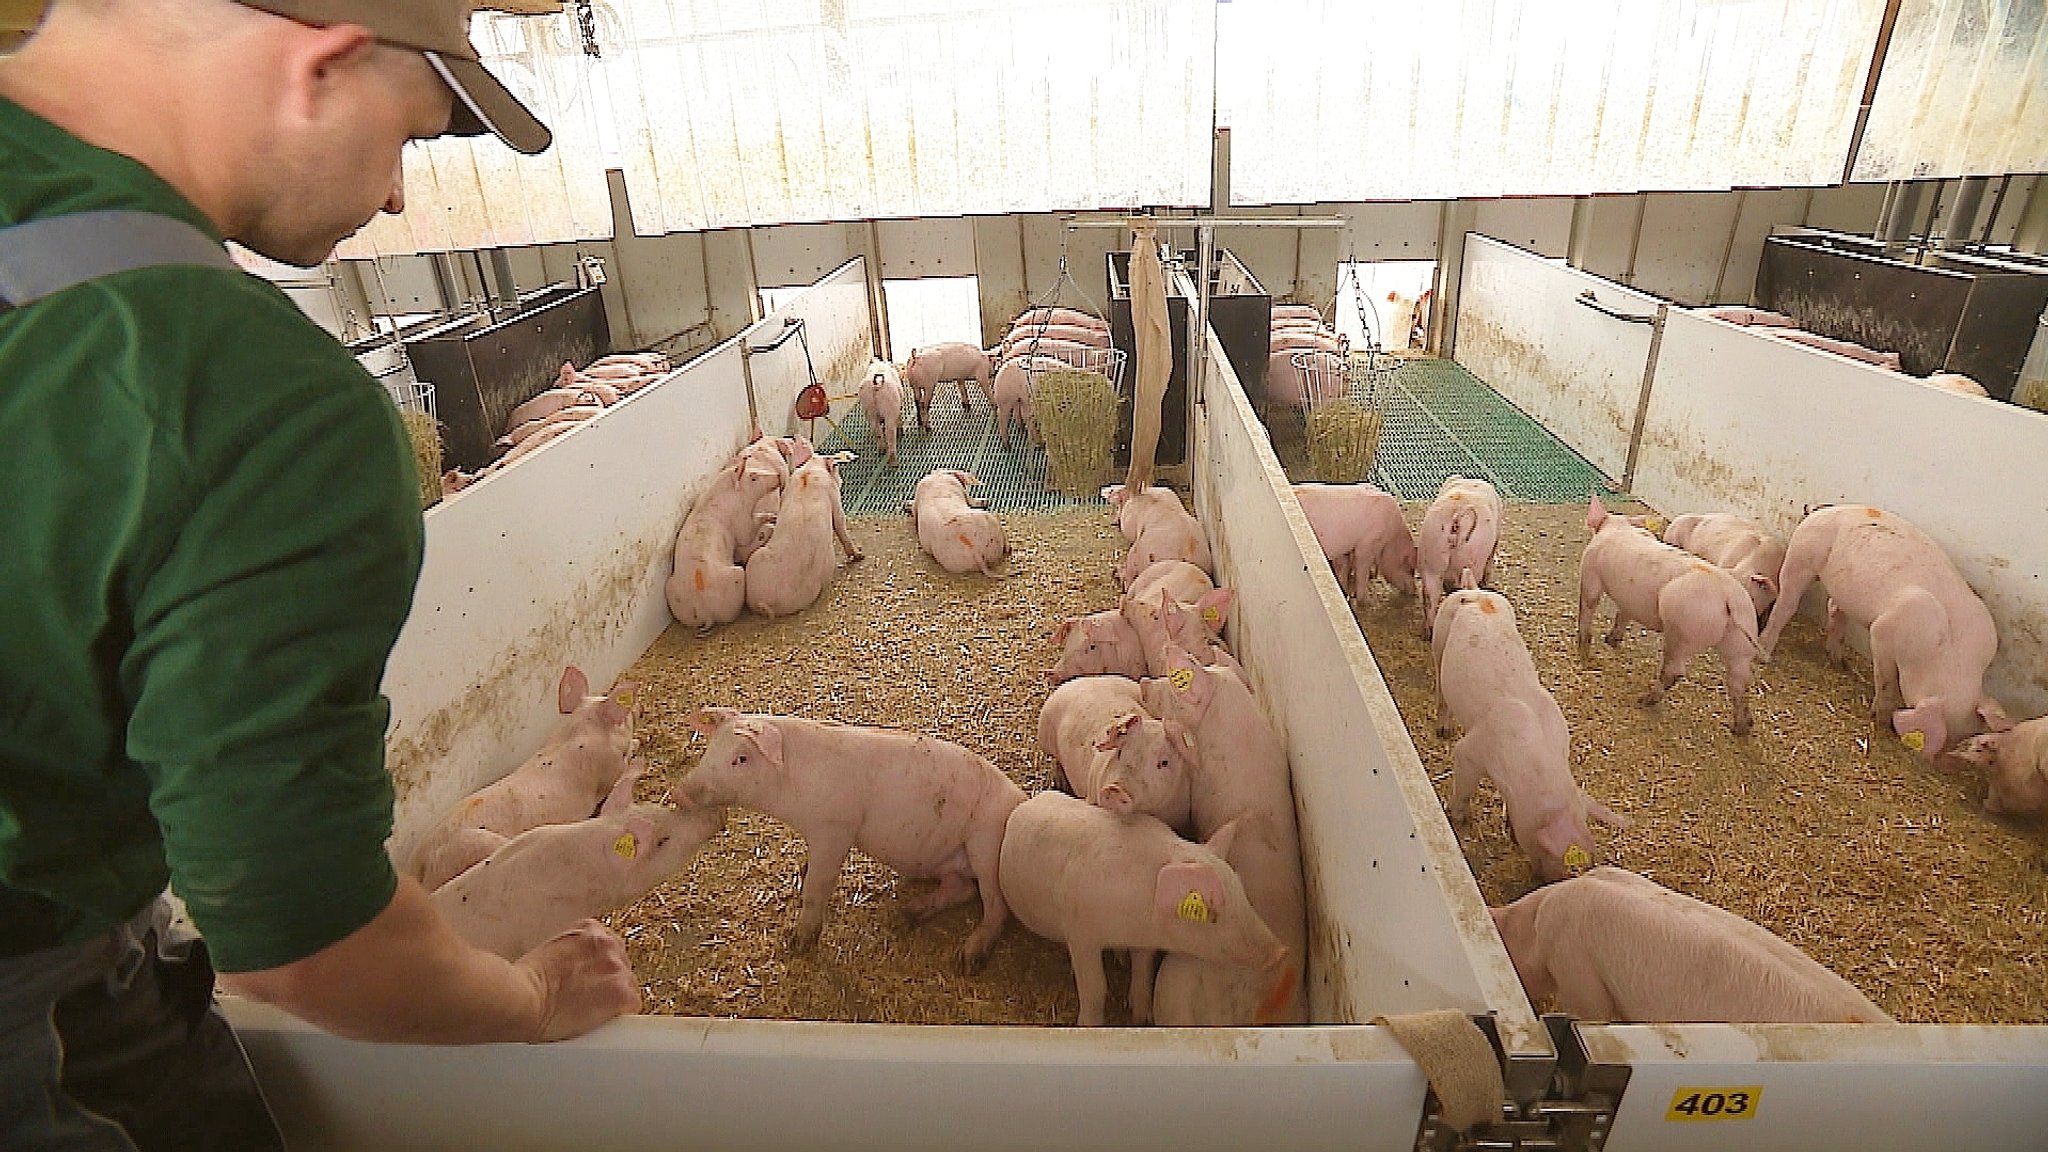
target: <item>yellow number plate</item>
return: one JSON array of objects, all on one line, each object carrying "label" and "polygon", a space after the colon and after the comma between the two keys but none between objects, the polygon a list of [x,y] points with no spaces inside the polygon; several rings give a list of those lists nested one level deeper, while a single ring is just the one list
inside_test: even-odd
[{"label": "yellow number plate", "polygon": [[1666,1117],[1667,1122],[1742,1120],[1753,1118],[1760,1103],[1762,1086],[1737,1087],[1680,1087],[1675,1093]]}]

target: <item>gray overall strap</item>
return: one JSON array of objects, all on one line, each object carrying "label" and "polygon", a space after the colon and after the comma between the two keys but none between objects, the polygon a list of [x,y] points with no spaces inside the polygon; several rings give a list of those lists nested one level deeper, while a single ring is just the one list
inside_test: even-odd
[{"label": "gray overall strap", "polygon": [[155,266],[196,265],[233,269],[235,265],[223,247],[191,224],[162,214],[129,210],[100,210],[43,218],[0,229],[0,308],[20,308],[76,285],[108,275]]}]

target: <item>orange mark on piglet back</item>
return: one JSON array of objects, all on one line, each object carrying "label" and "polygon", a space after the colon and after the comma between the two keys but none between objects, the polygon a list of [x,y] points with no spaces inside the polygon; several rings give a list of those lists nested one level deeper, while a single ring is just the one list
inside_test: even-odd
[{"label": "orange mark on piglet back", "polygon": [[1483,598],[1478,601],[1480,611],[1485,614],[1496,614],[1498,610],[1493,599],[1489,598]]},{"label": "orange mark on piglet back", "polygon": [[1867,507],[1863,510],[1868,518],[1875,519],[1881,518],[1882,514],[1881,510],[1874,507]]},{"label": "orange mark on piglet back", "polygon": [[964,534],[960,534],[955,537],[961,545],[969,547],[973,546],[972,542],[968,536]]},{"label": "orange mark on piglet back", "polygon": [[705,571],[700,567],[693,570],[693,583],[696,590],[702,592],[706,590],[707,586],[707,581]]}]

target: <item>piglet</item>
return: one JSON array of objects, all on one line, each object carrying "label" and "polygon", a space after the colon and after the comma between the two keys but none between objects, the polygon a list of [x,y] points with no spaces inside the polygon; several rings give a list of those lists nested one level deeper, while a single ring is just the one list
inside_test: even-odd
[{"label": "piglet", "polygon": [[1213,577],[1214,563],[1205,533],[1199,521],[1183,511],[1153,504],[1154,513],[1138,527],[1138,532],[1117,572],[1119,586],[1126,589],[1148,567],[1165,560],[1179,560],[1191,563]]},{"label": "piglet", "polygon": [[1024,356],[1006,360],[995,373],[992,394],[1000,442],[1006,448],[1010,446],[1009,429],[1013,421],[1022,427],[1027,445],[1039,441],[1034,409],[1035,375],[1040,372],[1064,369],[1070,366],[1064,361],[1050,356]]},{"label": "piglet", "polygon": [[1586,820],[1589,814],[1614,828],[1625,828],[1627,823],[1587,796],[1574,780],[1570,767],[1570,735],[1564,714],[1540,680],[1505,596],[1467,586],[1447,598],[1440,609],[1431,645],[1438,690],[1438,735],[1448,737],[1454,719],[1467,730],[1453,749],[1454,772],[1449,811],[1453,823],[1464,824],[1481,777],[1491,779],[1502,794],[1513,835],[1541,880],[1555,880],[1592,861],[1595,845]]},{"label": "piglet", "polygon": [[1143,704],[1157,717],[1192,728],[1197,752],[1190,788],[1191,819],[1196,836],[1207,837],[1234,823],[1238,830],[1230,855],[1251,906],[1289,950],[1294,962],[1281,981],[1292,986],[1281,1004],[1267,1003],[1271,980],[1185,955],[1167,956],[1158,967],[1153,1015],[1161,1025],[1239,1026],[1307,1023],[1308,1005],[1299,962],[1306,954],[1306,918],[1300,847],[1287,752],[1241,679],[1223,667],[1204,667],[1177,645],[1167,647],[1167,674],[1143,683]]},{"label": "piglet", "polygon": [[765,617],[785,616],[802,610],[819,599],[837,569],[834,540],[853,562],[864,558],[849,534],[840,495],[839,464],[852,458],[850,452],[814,457],[794,472],[785,488],[772,537],[748,558],[745,568],[745,598],[747,605]]},{"label": "piglet", "polygon": [[1056,685],[1080,676],[1113,676],[1135,678],[1146,675],[1147,665],[1140,638],[1120,610],[1109,610],[1062,621],[1053,634],[1053,641],[1063,649],[1060,658],[1045,674],[1048,683]]},{"label": "piglet", "polygon": [[663,588],[672,615],[681,623],[695,627],[699,636],[738,618],[745,601],[746,575],[740,563],[749,557],[774,516],[757,511],[763,500],[778,490],[787,467],[778,470],[779,454],[770,450],[765,457],[751,450],[742,452],[711,480],[680,528],[675,546],[672,574]]},{"label": "piglet", "polygon": [[1447,581],[1456,582],[1463,571],[1470,568],[1481,585],[1489,578],[1502,521],[1502,505],[1497,491],[1488,481],[1453,476],[1444,482],[1424,517],[1418,539],[1418,563],[1423,591],[1423,636],[1430,636]]},{"label": "piglet", "polygon": [[921,547],[950,572],[961,574],[978,571],[985,576],[994,576],[990,566],[1001,562],[1010,550],[1000,519],[992,512],[985,510],[986,501],[971,500],[966,488],[982,483],[974,474],[952,469],[935,469],[916,484],[912,501],[905,504],[905,511],[912,515]]},{"label": "piglet", "polygon": [[1754,678],[1753,663],[1759,652],[1754,604],[1743,583],[1728,572],[1663,541],[1625,517],[1610,514],[1596,495],[1590,502],[1586,524],[1593,537],[1582,552],[1579,574],[1578,646],[1581,662],[1588,662],[1594,616],[1603,597],[1616,602],[1616,617],[1605,640],[1618,645],[1625,625],[1632,620],[1664,635],[1660,676],[1639,700],[1645,706],[1655,704],[1682,677],[1691,658],[1711,648],[1720,651],[1727,665],[1727,687],[1732,703],[1732,732],[1742,736],[1752,729],[1747,692]]},{"label": "piglet", "polygon": [[1119,610],[1134,632],[1146,659],[1147,675],[1160,676],[1167,674],[1166,652],[1169,644],[1177,644],[1205,662],[1225,666],[1249,684],[1243,668],[1217,638],[1234,595],[1231,589],[1218,589],[1204,595],[1196,604],[1185,606],[1171,600],[1162,590],[1148,602],[1125,596]]},{"label": "piglet", "polygon": [[1108,322],[1100,317],[1079,310],[1056,306],[1038,306],[1021,311],[1012,321],[1013,329],[1020,326],[1043,324],[1061,324],[1083,326],[1105,332],[1109,330]]},{"label": "piglet", "polygon": [[1869,629],[1874,674],[1873,721],[1889,725],[1929,763],[1944,749],[1982,731],[2000,731],[2012,726],[2002,706],[1983,691],[1983,675],[1997,653],[1998,637],[1991,614],[1939,545],[1902,517],[1873,507],[1845,505],[1821,508],[1807,516],[1792,534],[1780,580],[1780,593],[1760,642],[1767,659],[1812,582],[1818,578],[1829,595],[1827,652],[1840,660],[1847,621]]},{"label": "piglet", "polygon": [[1189,781],[1196,761],[1192,737],[1185,727],[1153,718],[1142,707],[1138,682],[1115,676],[1090,676],[1070,680],[1055,688],[1040,711],[1039,747],[1056,758],[1058,785],[1075,795],[1119,814],[1146,813],[1175,826],[1186,824],[1189,808]]},{"label": "piglet", "polygon": [[545,824],[565,823],[590,817],[626,771],[636,712],[637,683],[620,680],[609,694],[592,694],[586,674],[569,665],[558,683],[558,710],[567,718],[529,759],[505,777],[467,797],[423,838],[413,855],[412,873],[430,892],[475,863],[491,846],[463,833],[464,829],[481,829],[507,838]]},{"label": "piglet", "polygon": [[973,411],[966,382],[973,380],[985,395],[991,394],[991,363],[986,353],[978,345],[962,342],[944,342],[916,348],[903,366],[902,373],[916,400],[919,428],[930,432],[929,415],[937,387],[942,383],[953,382],[958,385],[963,411]]},{"label": "piglet", "polygon": [[1354,600],[1363,600],[1370,581],[1376,575],[1403,594],[1415,593],[1418,561],[1416,541],[1404,518],[1398,500],[1371,484],[1303,484],[1293,489],[1340,586]]},{"label": "piglet", "polygon": [[1617,867],[1601,867],[1579,877],[1542,887],[1503,908],[1491,909],[1494,921],[1527,994],[1534,1000],[1555,998],[1557,1010],[1587,1021],[1662,1023],[1893,1023],[1892,1019],[1851,984],[1762,926]]},{"label": "piglet", "polygon": [[[1727,571],[1741,581],[1750,596],[1759,620],[1763,620],[1777,597],[1778,579],[1786,553],[1786,544],[1753,523],[1728,513],[1679,515],[1661,529],[1664,542],[1683,549]],[[1656,532],[1654,519],[1647,525]]]},{"label": "piglet", "polygon": [[1133,950],[1132,1023],[1147,1023],[1151,1014],[1151,953],[1158,951],[1190,955],[1273,983],[1284,981],[1289,952],[1250,905],[1238,875],[1226,860],[1237,830],[1229,825],[1200,845],[1183,841],[1164,824],[1148,816],[1123,817],[1055,791],[1037,794],[1014,809],[1000,852],[1004,894],[1019,921],[1042,937],[1067,944],[1080,998],[1079,1025],[1102,1026],[1107,986],[1100,953],[1107,947]]},{"label": "piglet", "polygon": [[2048,808],[2048,716],[2024,721],[2009,729],[1970,737],[1955,748],[1956,757],[1989,768],[1985,810],[1995,815],[2028,816]]},{"label": "piglet", "polygon": [[457,933],[473,945],[515,960],[578,922],[633,903],[688,864],[725,823],[723,807],[674,809],[631,802],[632,773],[628,776],[596,817],[571,823],[544,825],[510,839],[485,859],[433,893],[434,902]]},{"label": "piglet", "polygon": [[764,812],[794,829],[808,843],[799,917],[788,943],[800,955],[815,948],[848,851],[855,847],[906,877],[938,879],[936,890],[905,903],[905,911],[915,920],[964,902],[979,891],[983,916],[962,947],[962,962],[968,973],[979,969],[1001,931],[1007,915],[998,876],[999,854],[1008,814],[1024,800],[1024,793],[991,763],[957,745],[922,734],[712,708],[696,713],[691,728],[710,739],[700,764],[684,780],[678,795],[694,807],[738,805]]},{"label": "piglet", "polygon": [[895,366],[885,361],[876,360],[870,364],[868,375],[858,388],[858,402],[882,442],[887,463],[893,467],[897,458],[897,443],[905,393],[902,380]]},{"label": "piglet", "polygon": [[1168,487],[1153,485],[1132,493],[1123,483],[1104,487],[1100,493],[1116,510],[1119,530],[1128,542],[1135,543],[1155,519],[1165,518],[1177,521],[1183,518],[1192,519],[1177,493]]},{"label": "piglet", "polygon": [[1195,604],[1216,589],[1207,572],[1196,566],[1182,560],[1164,560],[1149,566],[1134,578],[1126,594],[1135,600],[1155,600],[1162,590],[1176,602],[1186,605]]}]

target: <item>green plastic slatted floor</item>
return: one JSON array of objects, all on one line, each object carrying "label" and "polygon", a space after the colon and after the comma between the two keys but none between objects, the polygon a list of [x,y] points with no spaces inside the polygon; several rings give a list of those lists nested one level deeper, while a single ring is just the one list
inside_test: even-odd
[{"label": "green plastic slatted floor", "polygon": [[[1370,481],[1404,501],[1428,501],[1452,474],[1488,479],[1507,500],[1540,503],[1581,503],[1595,489],[1610,498],[1620,494],[1613,481],[1459,364],[1449,360],[1405,360],[1381,392],[1385,420]],[[1043,510],[1102,505],[1100,498],[1076,500],[1045,488],[1046,462],[1043,449],[1023,446],[1021,432],[1012,427],[1012,447],[1005,449],[997,442],[992,412],[977,394],[972,411],[962,411],[957,390],[947,387],[936,397],[930,434],[917,431],[908,414],[898,441],[899,461],[887,468],[877,435],[856,407],[825,442],[824,451],[854,451],[859,458],[842,469],[843,503],[849,515],[899,515],[916,482],[934,468],[958,468],[975,473],[985,483],[974,491],[998,511]],[[1299,423],[1281,438],[1300,443]]]},{"label": "green plastic slatted floor", "polygon": [[898,437],[898,460],[893,469],[887,465],[878,435],[863,411],[855,407],[826,440],[820,451],[853,451],[858,458],[841,469],[843,506],[849,516],[900,515],[916,483],[935,468],[955,468],[973,473],[984,482],[972,491],[997,511],[1024,511],[1105,506],[1100,498],[1077,500],[1046,488],[1047,465],[1044,449],[1025,445],[1023,432],[1013,422],[1009,449],[998,442],[993,416],[985,399],[975,393],[972,412],[962,410],[957,388],[942,387],[933,405],[930,434],[918,431],[907,406]]},{"label": "green plastic slatted floor", "polygon": [[1370,481],[1404,501],[1431,500],[1445,479],[1453,475],[1488,479],[1507,500],[1537,503],[1583,503],[1595,489],[1612,498],[1617,492],[1611,480],[1543,427],[1453,360],[1418,359],[1405,361],[1381,392],[1385,419]]}]

